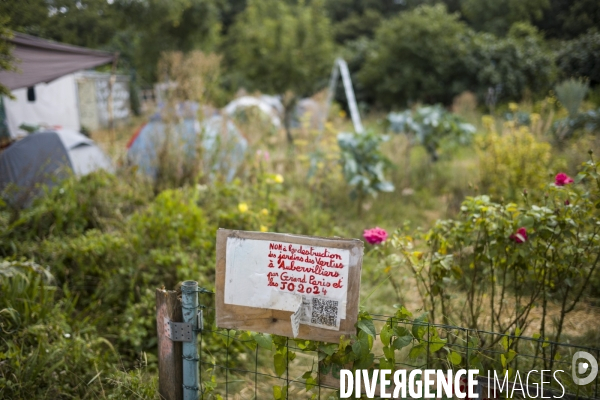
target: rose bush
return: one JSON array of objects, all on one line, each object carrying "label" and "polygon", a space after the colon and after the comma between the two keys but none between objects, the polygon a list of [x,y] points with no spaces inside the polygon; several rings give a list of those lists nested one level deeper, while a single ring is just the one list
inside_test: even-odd
[{"label": "rose bush", "polygon": [[[535,306],[541,308],[540,335],[560,342],[566,315],[590,292],[590,280],[598,276],[598,265],[600,258],[600,226],[598,219],[600,203],[600,183],[598,169],[600,165],[591,158],[584,166],[575,181],[564,173],[557,174],[553,183],[547,183],[545,199],[536,205],[526,191],[524,204],[507,203],[503,204],[493,202],[488,196],[470,197],[464,200],[458,219],[438,221],[432,229],[416,240],[397,231],[388,241],[416,277],[425,308],[431,311],[432,321],[447,323],[451,320],[472,328],[501,332],[523,329],[531,323],[530,312]],[[552,322],[547,310],[552,302],[559,310]],[[427,252],[413,252],[414,245],[426,247]],[[463,291],[467,296],[452,296],[457,290]]]}]

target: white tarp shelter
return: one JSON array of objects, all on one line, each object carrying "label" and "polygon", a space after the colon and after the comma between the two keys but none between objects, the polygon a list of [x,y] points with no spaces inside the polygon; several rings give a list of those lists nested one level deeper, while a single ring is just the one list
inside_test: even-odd
[{"label": "white tarp shelter", "polygon": [[[0,71],[0,82],[11,90],[15,100],[4,97],[3,101],[9,133],[13,138],[26,132],[18,128],[22,124],[60,127],[79,131],[83,127],[94,129],[108,124],[109,74],[82,71],[114,61],[114,54],[55,42],[19,33],[15,33],[13,38],[8,39],[13,48],[17,71]],[[113,86],[113,116],[115,120],[123,116],[125,110],[128,116],[129,105],[127,77],[117,77]]]}]

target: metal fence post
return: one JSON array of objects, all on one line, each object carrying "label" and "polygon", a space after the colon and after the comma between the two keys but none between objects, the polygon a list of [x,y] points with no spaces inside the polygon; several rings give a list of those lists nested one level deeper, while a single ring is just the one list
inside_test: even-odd
[{"label": "metal fence post", "polygon": [[199,357],[198,353],[197,332],[198,325],[197,322],[198,300],[198,283],[195,281],[184,281],[181,287],[182,297],[183,318],[184,322],[192,324],[192,341],[187,342],[183,342],[183,395],[184,400],[197,400],[199,397],[199,370],[198,365]]}]

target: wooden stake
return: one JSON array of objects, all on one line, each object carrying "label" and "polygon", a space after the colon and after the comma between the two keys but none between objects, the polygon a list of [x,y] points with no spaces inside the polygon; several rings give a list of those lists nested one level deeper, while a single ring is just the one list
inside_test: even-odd
[{"label": "wooden stake", "polygon": [[169,291],[162,289],[156,289],[156,308],[158,343],[159,394],[166,400],[183,400],[183,371],[182,342],[173,342],[167,335],[165,331],[165,318],[175,322],[183,322],[182,308],[177,291]]}]

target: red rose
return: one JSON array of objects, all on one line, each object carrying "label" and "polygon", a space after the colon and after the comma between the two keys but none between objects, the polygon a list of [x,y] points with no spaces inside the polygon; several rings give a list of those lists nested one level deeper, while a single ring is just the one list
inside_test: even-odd
[{"label": "red rose", "polygon": [[388,234],[385,230],[378,227],[374,227],[376,228],[369,229],[365,229],[363,235],[363,236],[368,243],[373,244],[378,244],[384,242],[387,238]]},{"label": "red rose", "polygon": [[516,242],[515,243],[523,243],[528,240],[527,232],[525,227],[521,227],[513,234],[509,238]]},{"label": "red rose", "polygon": [[561,172],[562,173],[558,173],[555,178],[555,185],[559,186],[563,186],[574,182],[573,179],[566,174]]}]

